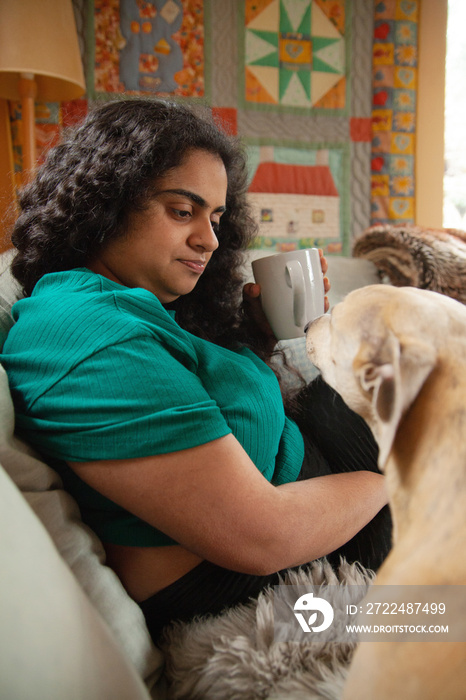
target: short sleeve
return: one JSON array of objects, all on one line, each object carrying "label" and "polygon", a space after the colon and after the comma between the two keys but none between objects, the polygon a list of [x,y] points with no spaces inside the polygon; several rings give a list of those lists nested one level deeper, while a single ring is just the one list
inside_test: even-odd
[{"label": "short sleeve", "polygon": [[304,445],[302,436],[296,423],[286,416],[284,428],[281,438],[276,462],[276,466],[272,481],[273,485],[278,485],[295,481],[299,474],[304,457]]},{"label": "short sleeve", "polygon": [[215,401],[209,396],[197,374],[195,358],[188,350],[183,354],[178,346],[175,352],[152,336],[141,336],[103,349],[81,362],[40,397],[35,404],[32,416],[18,416],[20,426],[27,431],[28,439],[50,456],[71,461],[133,458],[182,450],[212,441],[231,432]]}]

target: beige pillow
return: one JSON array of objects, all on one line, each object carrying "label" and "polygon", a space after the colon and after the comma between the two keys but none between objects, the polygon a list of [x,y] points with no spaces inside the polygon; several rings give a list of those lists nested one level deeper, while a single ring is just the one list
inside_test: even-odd
[{"label": "beige pillow", "polygon": [[46,465],[26,443],[16,438],[14,434],[14,410],[4,369],[0,366],[0,463],[20,490],[49,533],[58,551],[71,568],[82,587],[113,633],[115,639],[146,683],[152,687],[161,674],[163,663],[162,653],[153,644],[147,629],[142,612],[139,607],[127,594],[114,572],[104,564],[104,551],[101,543],[94,533],[82,523],[77,505],[72,497],[63,490],[61,481],[56,472]]},{"label": "beige pillow", "polygon": [[72,697],[77,700],[98,700],[102,698],[148,700],[148,692],[132,665],[125,657],[58,553],[46,531],[2,468],[0,468],[0,559],[3,565],[0,579],[0,680],[2,698],[33,698],[37,700],[61,700]]},{"label": "beige pillow", "polygon": [[46,531],[11,480],[0,465],[0,558],[1,564],[0,591],[0,695],[5,698],[33,698],[37,700],[62,700],[67,697],[76,700],[98,700],[102,698],[148,700],[150,696],[142,680],[119,647],[58,553]]}]

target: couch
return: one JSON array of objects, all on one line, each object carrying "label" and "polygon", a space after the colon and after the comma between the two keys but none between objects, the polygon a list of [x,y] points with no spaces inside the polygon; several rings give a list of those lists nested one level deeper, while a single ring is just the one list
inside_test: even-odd
[{"label": "couch", "polygon": [[[141,610],[128,596],[113,571],[105,565],[104,550],[97,537],[82,523],[77,505],[63,489],[59,476],[25,443],[14,435],[14,412],[5,371],[0,368],[0,696],[12,700],[89,700],[106,698],[131,700],[167,698],[162,652],[151,642]],[[352,288],[378,281],[374,266],[366,261],[338,259],[330,259],[329,273],[332,281],[331,305]],[[11,252],[0,255],[0,350],[13,321],[9,310],[21,293],[9,271]],[[304,353],[304,339],[289,343],[286,350],[305,373],[314,373]],[[245,278],[250,278],[250,268],[246,267]]]}]

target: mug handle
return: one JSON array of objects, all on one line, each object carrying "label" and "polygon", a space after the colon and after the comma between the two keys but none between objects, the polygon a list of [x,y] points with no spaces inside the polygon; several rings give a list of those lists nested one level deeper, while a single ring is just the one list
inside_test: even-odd
[{"label": "mug handle", "polygon": [[294,322],[297,327],[301,327],[304,323],[305,303],[305,283],[303,271],[300,263],[296,260],[287,261],[285,274],[287,285],[292,289],[293,295],[293,308]]}]

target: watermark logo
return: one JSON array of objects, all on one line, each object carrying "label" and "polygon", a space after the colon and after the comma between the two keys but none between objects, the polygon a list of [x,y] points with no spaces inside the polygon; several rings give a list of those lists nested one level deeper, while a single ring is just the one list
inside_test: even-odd
[{"label": "watermark logo", "polygon": [[296,586],[284,584],[274,587],[274,637],[276,641],[290,641],[326,643],[330,642],[352,643],[356,642],[401,641],[429,642],[433,641],[466,642],[466,585],[364,585],[300,585]]},{"label": "watermark logo", "polygon": [[[324,631],[329,628],[333,621],[334,617],[334,612],[333,608],[329,602],[323,598],[315,596],[312,592],[301,595],[294,605],[295,616],[304,632],[310,633],[311,631],[315,633]],[[318,612],[322,613],[323,617],[322,623],[318,626],[314,626],[318,616]],[[306,611],[306,613],[312,612],[307,621],[302,613],[297,611]]]}]

